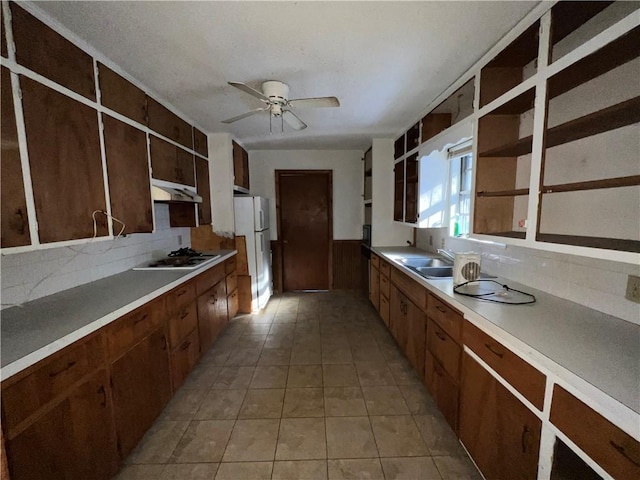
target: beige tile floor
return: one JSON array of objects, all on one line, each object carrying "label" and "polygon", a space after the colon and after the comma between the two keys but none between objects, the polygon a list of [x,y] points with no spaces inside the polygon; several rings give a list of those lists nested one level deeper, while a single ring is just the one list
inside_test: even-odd
[{"label": "beige tile floor", "polygon": [[125,463],[116,480],[214,479],[219,480],[310,480],[367,479],[456,480],[481,478],[437,408],[366,298],[346,292],[286,294],[273,297],[261,314],[237,316],[229,325],[210,352],[205,356]]}]

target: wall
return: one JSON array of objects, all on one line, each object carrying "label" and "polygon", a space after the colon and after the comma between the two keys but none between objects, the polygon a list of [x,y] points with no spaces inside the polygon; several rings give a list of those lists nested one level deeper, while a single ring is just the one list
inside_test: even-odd
[{"label": "wall", "polygon": [[454,251],[473,251],[482,253],[482,270],[532,287],[537,289],[623,319],[640,325],[640,306],[624,298],[628,274],[640,275],[640,265],[627,264],[594,258],[578,256],[508,245],[504,248],[497,246],[450,237],[445,229],[417,229],[417,247],[429,251],[434,251],[442,245]]},{"label": "wall", "polygon": [[32,300],[122,272],[154,258],[162,258],[170,251],[190,244],[190,228],[170,228],[169,221],[168,205],[155,203],[156,232],[146,234],[134,234],[114,240],[83,244],[70,247],[61,247],[1,256],[1,294],[2,308]]},{"label": "wall", "polygon": [[363,212],[363,183],[364,179],[362,159],[364,152],[357,150],[259,150],[250,152],[249,157],[251,194],[268,198],[270,203],[271,240],[277,239],[277,221],[275,195],[275,170],[331,170],[333,179],[333,237],[340,240],[357,239],[362,238]]}]

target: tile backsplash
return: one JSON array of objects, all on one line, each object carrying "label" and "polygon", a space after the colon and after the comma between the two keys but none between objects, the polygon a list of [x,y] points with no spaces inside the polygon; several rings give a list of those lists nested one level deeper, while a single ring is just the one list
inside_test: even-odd
[{"label": "tile backsplash", "polygon": [[66,247],[53,248],[2,256],[0,261],[1,275],[1,296],[2,308],[13,306],[125,271],[149,260],[165,256],[170,251],[190,244],[190,228],[170,228],[168,204],[154,204],[156,224],[156,231],[152,233],[130,235],[114,240],[83,244]]},{"label": "tile backsplash", "polygon": [[640,324],[640,305],[626,299],[625,294],[628,274],[640,275],[640,265],[636,265],[600,259],[507,245],[506,248],[457,238],[449,237],[447,228],[416,229],[416,246],[421,249],[434,252],[442,246],[453,251],[474,251],[482,254],[482,270],[520,283],[585,306],[623,319],[636,324]]}]

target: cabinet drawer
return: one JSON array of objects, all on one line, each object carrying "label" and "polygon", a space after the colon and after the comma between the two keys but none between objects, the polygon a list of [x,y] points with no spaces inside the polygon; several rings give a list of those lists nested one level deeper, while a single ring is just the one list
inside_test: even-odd
[{"label": "cabinet drawer", "polygon": [[171,371],[173,388],[174,392],[180,387],[197,362],[200,355],[200,351],[198,331],[194,330],[171,354]]},{"label": "cabinet drawer", "polygon": [[498,342],[469,322],[465,322],[463,333],[464,344],[472,350],[485,362],[534,405],[539,410],[543,410],[546,376]]},{"label": "cabinet drawer", "polygon": [[379,301],[379,312],[380,316],[386,325],[389,327],[390,317],[390,304],[388,298],[388,294],[387,297],[381,295]]},{"label": "cabinet drawer", "polygon": [[381,274],[380,277],[380,292],[381,296],[386,297],[386,299],[389,299],[390,283],[388,276],[385,276]]},{"label": "cabinet drawer", "polygon": [[372,267],[379,268],[380,266],[380,261],[379,257],[375,254],[373,254],[372,252],[370,261]]},{"label": "cabinet drawer", "polygon": [[385,275],[388,279],[390,276],[390,267],[389,263],[386,262],[381,260],[379,268],[382,275]]},{"label": "cabinet drawer", "polygon": [[392,269],[391,272],[391,282],[395,284],[421,311],[426,311],[427,303],[427,293],[425,287],[424,287],[396,269]]},{"label": "cabinet drawer", "polygon": [[235,272],[234,272],[227,275],[226,280],[226,291],[228,292],[232,292],[236,290],[237,288],[237,276]]},{"label": "cabinet drawer", "polygon": [[428,316],[435,322],[456,342],[461,343],[462,339],[462,334],[463,316],[438,298],[432,295],[429,295],[427,311]]},{"label": "cabinet drawer", "polygon": [[453,430],[457,433],[458,423],[459,387],[429,351],[425,351],[425,381],[427,388],[434,399],[439,409]]},{"label": "cabinet drawer", "polygon": [[458,383],[460,376],[460,367],[461,347],[448,336],[443,329],[429,318],[427,332],[427,347],[429,350],[441,364],[444,369]]},{"label": "cabinet drawer", "polygon": [[238,313],[239,309],[239,302],[238,291],[236,290],[227,296],[227,300],[228,316],[229,320],[233,318]]},{"label": "cabinet drawer", "polygon": [[183,307],[169,319],[169,339],[171,348],[175,348],[180,343],[197,327],[197,305],[195,301]]},{"label": "cabinet drawer", "polygon": [[165,318],[165,298],[163,295],[159,300],[149,303],[122,317],[106,327],[107,331],[107,338],[109,349],[109,358],[112,361],[119,357],[154,330],[162,324]]},{"label": "cabinet drawer", "polygon": [[237,266],[237,262],[236,257],[233,257],[225,261],[225,274],[229,274],[236,271]]},{"label": "cabinet drawer", "polygon": [[554,385],[553,393],[550,420],[579,447],[614,478],[622,480],[634,480],[640,478],[640,443],[627,434],[558,385]]},{"label": "cabinet drawer", "polygon": [[225,268],[224,264],[218,264],[199,275],[196,279],[196,287],[197,295],[201,295],[203,293],[207,291],[220,281],[225,278]]},{"label": "cabinet drawer", "polygon": [[3,427],[9,439],[13,438],[17,433],[14,428],[49,402],[59,396],[66,393],[73,385],[87,375],[99,369],[105,362],[105,348],[103,335],[97,334],[88,339],[83,339],[40,362],[29,369],[25,376],[19,375],[18,380],[10,379],[2,384],[2,395]]},{"label": "cabinet drawer", "polygon": [[193,281],[182,285],[179,287],[166,294],[167,310],[170,314],[174,313],[193,302],[196,297],[196,286]]}]

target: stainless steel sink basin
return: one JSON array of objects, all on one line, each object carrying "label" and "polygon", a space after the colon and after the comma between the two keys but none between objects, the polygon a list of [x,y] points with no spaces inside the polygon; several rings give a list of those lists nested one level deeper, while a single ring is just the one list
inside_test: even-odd
[{"label": "stainless steel sink basin", "polygon": [[[448,278],[452,278],[453,276],[452,271],[453,267],[449,265],[450,266],[444,266],[436,267],[438,266],[424,267],[414,267],[410,265],[406,265],[410,268],[422,276],[429,279]],[[484,273],[480,273],[480,278],[495,278],[497,277]]]},{"label": "stainless steel sink basin", "polygon": [[404,265],[410,268],[436,268],[445,267],[452,268],[452,263],[446,260],[437,258],[416,258],[414,259],[406,259],[403,261]]}]

